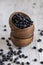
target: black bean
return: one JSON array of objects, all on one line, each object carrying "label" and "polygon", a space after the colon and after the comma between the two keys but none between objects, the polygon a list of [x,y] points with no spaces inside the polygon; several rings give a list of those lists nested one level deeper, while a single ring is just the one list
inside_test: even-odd
[{"label": "black bean", "polygon": [[4,62],[9,60],[7,58],[3,58],[2,61]]},{"label": "black bean", "polygon": [[6,55],[2,55],[2,61],[7,61],[8,60]]},{"label": "black bean", "polygon": [[2,30],[5,31],[7,31],[7,29]]},{"label": "black bean", "polygon": [[16,51],[13,51],[13,54],[16,55],[17,55]]},{"label": "black bean", "polygon": [[6,25],[3,26],[6,27]]},{"label": "black bean", "polygon": [[12,58],[8,59],[11,61],[14,59]]},{"label": "black bean", "polygon": [[23,59],[25,56],[23,53],[22,55]]},{"label": "black bean", "polygon": [[36,5],[36,3],[33,3],[33,5]]},{"label": "black bean", "polygon": [[4,59],[6,58],[2,59],[3,62],[8,61],[8,59]]},{"label": "black bean", "polygon": [[5,54],[3,54],[2,57],[5,57]]},{"label": "black bean", "polygon": [[24,65],[24,62],[22,62],[21,65]]},{"label": "black bean", "polygon": [[38,31],[41,31],[39,28]]},{"label": "black bean", "polygon": [[38,39],[37,42],[41,42],[41,39]]},{"label": "black bean", "polygon": [[1,37],[2,40],[5,40],[5,37]]},{"label": "black bean", "polygon": [[12,47],[10,45],[9,48],[10,52],[12,50],[13,51]]},{"label": "black bean", "polygon": [[21,47],[17,48],[20,49],[21,49]]},{"label": "black bean", "polygon": [[9,43],[9,40],[6,40],[7,43]]},{"label": "black bean", "polygon": [[43,61],[40,61],[41,64],[43,64]]},{"label": "black bean", "polygon": [[19,55],[19,58],[22,58],[22,55]]},{"label": "black bean", "polygon": [[11,65],[11,63],[6,64],[9,65]]},{"label": "black bean", "polygon": [[37,62],[35,61],[37,61],[36,57],[33,61]]},{"label": "black bean", "polygon": [[36,45],[35,47],[34,45],[32,49],[36,49]]},{"label": "black bean", "polygon": [[14,60],[14,64],[18,59],[18,58],[17,56]]},{"label": "black bean", "polygon": [[7,43],[7,46],[11,46],[11,44],[9,43]]},{"label": "black bean", "polygon": [[18,55],[23,52],[20,50],[17,52],[17,56]]},{"label": "black bean", "polygon": [[3,49],[0,49],[0,51],[3,51]]},{"label": "black bean", "polygon": [[43,50],[41,47],[40,49],[37,50],[41,53]]},{"label": "black bean", "polygon": [[8,54],[8,56],[12,56],[13,53],[10,51],[6,54]]},{"label": "black bean", "polygon": [[17,60],[16,64],[20,64],[19,60],[18,62]]},{"label": "black bean", "polygon": [[24,56],[24,58],[28,58],[28,56]]},{"label": "black bean", "polygon": [[8,39],[11,40],[10,36]]},{"label": "black bean", "polygon": [[28,65],[30,65],[30,63],[28,62],[25,63]]},{"label": "black bean", "polygon": [[41,30],[40,35],[43,36],[43,31],[42,32]]}]

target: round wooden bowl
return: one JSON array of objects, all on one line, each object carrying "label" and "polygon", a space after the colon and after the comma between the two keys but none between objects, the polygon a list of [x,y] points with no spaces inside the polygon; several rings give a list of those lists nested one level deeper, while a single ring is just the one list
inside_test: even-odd
[{"label": "round wooden bowl", "polygon": [[12,36],[11,35],[11,39],[14,45],[21,47],[29,45],[33,40],[33,38],[34,34],[33,36],[27,39],[19,39]]},{"label": "round wooden bowl", "polygon": [[15,31],[11,31],[11,35],[17,38],[22,39],[26,39],[31,37],[32,35],[33,37],[34,32],[30,33],[30,36],[29,34],[23,35],[24,34],[19,34],[19,32],[16,33]]},{"label": "round wooden bowl", "polygon": [[[34,24],[29,27],[22,29],[19,28],[15,26],[12,22],[12,18],[15,14],[20,13],[22,12],[14,12],[14,14],[13,12],[9,18],[9,24],[11,28],[11,31],[14,31],[14,36],[20,38],[28,38],[34,31]],[[27,16],[26,14],[22,13],[23,15]],[[28,16],[28,17],[29,17],[30,16]]]}]

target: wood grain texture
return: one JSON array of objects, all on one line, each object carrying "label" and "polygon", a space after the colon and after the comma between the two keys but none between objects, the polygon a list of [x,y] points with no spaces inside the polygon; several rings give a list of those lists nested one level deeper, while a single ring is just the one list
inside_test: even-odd
[{"label": "wood grain texture", "polygon": [[29,34],[25,34],[25,31],[23,35],[23,33],[20,34],[19,32],[11,31],[11,35],[14,37],[21,39],[26,39],[31,37],[32,35],[33,37],[34,32],[32,32]]},{"label": "wood grain texture", "polygon": [[11,37],[11,41],[12,41],[14,45],[21,47],[29,45],[33,40],[34,34],[33,36],[27,39],[19,39],[12,36]]}]

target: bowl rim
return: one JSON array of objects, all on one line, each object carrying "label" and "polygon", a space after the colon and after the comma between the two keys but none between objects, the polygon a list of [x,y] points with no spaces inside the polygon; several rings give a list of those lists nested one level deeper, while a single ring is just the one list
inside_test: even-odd
[{"label": "bowl rim", "polygon": [[[23,12],[14,12],[10,15],[9,20],[9,22],[12,22],[12,18],[15,14],[20,13],[25,15],[30,18],[28,15]],[[33,23],[31,26],[30,26],[23,29],[19,28],[12,23],[14,27],[20,30],[24,30],[28,29],[35,26],[34,25]]]}]

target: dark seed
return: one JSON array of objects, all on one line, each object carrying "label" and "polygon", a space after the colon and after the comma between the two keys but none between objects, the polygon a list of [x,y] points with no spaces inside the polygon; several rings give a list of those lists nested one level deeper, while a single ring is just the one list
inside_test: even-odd
[{"label": "dark seed", "polygon": [[41,31],[39,28],[38,31]]},{"label": "dark seed", "polygon": [[18,59],[18,58],[17,56],[14,60],[14,64]]},{"label": "dark seed", "polygon": [[37,60],[38,59],[34,59],[35,63]]},{"label": "dark seed", "polygon": [[22,55],[23,59],[25,57],[23,53]]},{"label": "dark seed", "polygon": [[32,49],[36,49],[36,47],[34,45]]},{"label": "dark seed", "polygon": [[36,3],[33,3],[33,5],[36,5]]},{"label": "dark seed", "polygon": [[20,49],[21,49],[21,47],[17,48]]},{"label": "dark seed", "polygon": [[12,61],[15,63],[16,61],[17,60]]},{"label": "dark seed", "polygon": [[28,65],[31,63],[27,62],[25,63]]},{"label": "dark seed", "polygon": [[9,60],[7,58],[3,58],[2,61],[4,62]]},{"label": "dark seed", "polygon": [[6,27],[6,25],[3,26]]},{"label": "dark seed", "polygon": [[13,51],[13,54],[16,55],[17,55],[16,51]]},{"label": "dark seed", "polygon": [[11,55],[12,55],[12,52],[10,51],[6,54]]},{"label": "dark seed", "polygon": [[5,31],[7,31],[7,29],[2,30]]},{"label": "dark seed", "polygon": [[7,61],[8,60],[6,56],[7,55],[2,55],[2,61]]},{"label": "dark seed", "polygon": [[5,37],[0,38],[3,40],[5,40]]},{"label": "dark seed", "polygon": [[41,39],[38,39],[37,42],[41,42]]},{"label": "dark seed", "polygon": [[10,36],[8,39],[11,40]]},{"label": "dark seed", "polygon": [[19,55],[19,58],[22,58],[22,55]]},{"label": "dark seed", "polygon": [[11,63],[6,64],[9,65],[11,65]]},{"label": "dark seed", "polygon": [[26,58],[28,58],[28,56],[23,57]]},{"label": "dark seed", "polygon": [[0,49],[0,51],[3,51],[3,49]]},{"label": "dark seed", "polygon": [[9,50],[13,53],[13,49]]},{"label": "dark seed", "polygon": [[4,53],[2,56],[3,57],[5,57]]},{"label": "dark seed", "polygon": [[23,52],[20,50],[17,52],[17,56],[18,55]]},{"label": "dark seed", "polygon": [[11,61],[14,59],[12,58],[8,59]]},{"label": "dark seed", "polygon": [[40,61],[41,64],[43,64],[43,61]]},{"label": "dark seed", "polygon": [[9,49],[12,49],[10,45]]},{"label": "dark seed", "polygon": [[43,31],[42,32],[41,30],[40,35],[43,36]]},{"label": "dark seed", "polygon": [[7,43],[9,43],[9,40],[6,40]]},{"label": "dark seed", "polygon": [[9,46],[11,46],[11,44],[9,43],[6,44]]},{"label": "dark seed", "polygon": [[40,49],[37,50],[40,52],[42,52],[43,50],[41,47]]},{"label": "dark seed", "polygon": [[6,56],[10,58],[12,56],[10,54]]},{"label": "dark seed", "polygon": [[13,50],[10,46],[9,49],[12,54],[13,52]]},{"label": "dark seed", "polygon": [[21,65],[24,65],[24,62],[22,62]]},{"label": "dark seed", "polygon": [[17,63],[16,61],[16,64],[20,64],[19,60]]}]

